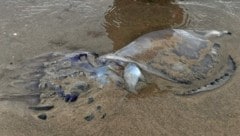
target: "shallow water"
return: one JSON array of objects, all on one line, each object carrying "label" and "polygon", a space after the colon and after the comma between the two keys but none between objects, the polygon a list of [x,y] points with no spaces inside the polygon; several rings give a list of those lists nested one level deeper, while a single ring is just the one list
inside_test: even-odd
[{"label": "shallow water", "polygon": [[[11,68],[14,64],[43,53],[54,51],[61,51],[83,49],[96,52],[101,54],[117,50],[144,33],[165,28],[177,28],[229,30],[233,35],[223,41],[225,52],[231,54],[238,66],[240,62],[239,47],[239,43],[240,29],[239,25],[240,19],[240,2],[237,0],[181,0],[177,1],[161,0],[122,0],[117,1],[109,0],[44,0],[40,1],[30,0],[6,0],[0,2],[0,65],[2,69],[0,72],[0,96],[10,96],[13,94],[25,94],[24,90],[9,87],[8,83],[12,80],[12,73]],[[65,104],[55,99],[50,101],[56,104],[56,108],[48,113],[50,117],[48,121],[43,123],[37,119],[35,114],[26,109],[22,102],[35,101],[26,97],[19,97],[15,95],[6,99],[0,99],[0,130],[1,134],[8,136],[18,135],[79,135],[80,133],[86,135],[153,135],[239,135],[238,127],[240,124],[240,96],[239,89],[240,72],[238,68],[236,73],[230,81],[224,86],[216,90],[189,97],[178,97],[163,90],[154,90],[155,87],[147,88],[137,96],[129,95],[127,100],[121,99],[125,94],[124,92],[110,88],[103,91],[91,94],[99,101],[90,106],[83,104],[84,98],[71,105]],[[97,119],[89,124],[81,120],[86,113],[93,112],[94,106],[103,104],[107,117],[104,121]],[[15,101],[5,101],[7,100],[17,100]]]},{"label": "shallow water", "polygon": [[[0,2],[0,12],[2,13],[0,19],[0,35],[1,51],[0,56],[1,68],[1,83],[3,95],[10,93],[16,94],[21,93],[25,94],[26,92],[20,88],[17,89],[9,87],[9,84],[17,75],[12,72],[14,65],[27,59],[44,53],[69,50],[73,51],[81,49],[89,51],[93,51],[102,54],[111,52],[125,46],[128,43],[144,33],[159,29],[182,26],[184,22],[184,17],[183,9],[177,5],[171,3],[172,1],[165,0],[159,1],[149,1],[145,0],[135,1],[130,0],[115,1],[111,0],[91,1],[64,0],[48,1],[36,1],[20,0],[14,1],[9,0]],[[19,73],[24,72],[20,70]]]}]

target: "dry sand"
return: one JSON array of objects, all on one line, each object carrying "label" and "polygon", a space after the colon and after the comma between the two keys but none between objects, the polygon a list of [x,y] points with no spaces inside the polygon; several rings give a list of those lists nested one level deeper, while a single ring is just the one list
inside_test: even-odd
[{"label": "dry sand", "polygon": [[[45,112],[48,116],[47,120],[38,119],[36,116],[43,112],[36,112],[29,110],[25,104],[16,104],[9,102],[5,106],[1,106],[0,129],[1,135],[6,136],[43,136],[61,136],[100,135],[104,136],[133,135],[145,136],[146,135],[177,135],[181,136],[192,135],[217,135],[228,135],[237,136],[240,132],[239,128],[240,118],[240,110],[239,106],[240,102],[239,97],[240,93],[237,89],[238,83],[236,82],[238,77],[234,76],[230,83],[227,84],[220,89],[205,93],[189,97],[181,97],[173,95],[171,92],[161,92],[155,89],[151,90],[144,90],[138,95],[129,94],[125,91],[111,86],[101,89],[93,88],[89,94],[82,96],[74,103],[66,103],[62,100],[56,97],[47,99],[44,103],[50,103],[55,105],[55,108],[49,111]],[[84,118],[92,113],[95,117],[90,121],[86,121]],[[94,102],[90,104],[87,103],[89,97],[94,97]],[[236,74],[240,74],[238,70]],[[101,105],[101,108],[96,108]]]}]

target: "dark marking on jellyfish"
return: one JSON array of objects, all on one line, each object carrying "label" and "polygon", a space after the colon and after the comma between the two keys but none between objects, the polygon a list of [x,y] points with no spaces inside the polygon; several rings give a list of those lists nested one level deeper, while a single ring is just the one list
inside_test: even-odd
[{"label": "dark marking on jellyfish", "polygon": [[70,94],[66,94],[64,97],[65,102],[68,102],[70,99],[71,95]]},{"label": "dark marking on jellyfish", "polygon": [[182,96],[189,96],[196,93],[198,89],[193,89],[186,92],[182,93],[175,93],[175,95]]},{"label": "dark marking on jellyfish", "polygon": [[58,79],[61,80],[65,79],[69,76],[64,76],[66,75],[62,76],[59,76]]},{"label": "dark marking on jellyfish", "polygon": [[201,78],[200,77],[196,77],[197,80],[201,80]]},{"label": "dark marking on jellyfish", "polygon": [[229,60],[228,64],[231,68],[231,69],[235,71],[237,68],[236,63],[233,59],[231,55],[229,55]]},{"label": "dark marking on jellyfish", "polygon": [[203,75],[207,74],[207,72],[211,69],[214,64],[214,59],[213,61],[212,55],[211,57],[208,53],[201,62],[197,65],[195,65],[192,67],[192,71],[202,78],[202,79],[206,77]]},{"label": "dark marking on jellyfish", "polygon": [[161,74],[162,73],[166,75],[170,75],[165,71],[167,70],[161,70]]},{"label": "dark marking on jellyfish", "polygon": [[165,71],[167,70],[163,70],[163,69],[159,71],[163,74],[177,83],[183,84],[187,84],[188,85],[193,83],[189,80],[183,79],[181,79],[174,77],[167,72]]},{"label": "dark marking on jellyfish", "polygon": [[213,46],[213,48],[218,49],[220,49],[221,45],[218,43],[214,43]]},{"label": "dark marking on jellyfish", "polygon": [[190,48],[182,46],[181,46],[179,47],[177,48],[179,49],[174,49],[173,51],[176,55],[181,56],[185,56],[186,58],[193,59],[197,59],[199,57],[199,53]]},{"label": "dark marking on jellyfish", "polygon": [[79,54],[78,54],[70,58],[70,59],[72,62],[76,62],[82,60],[81,58],[84,57],[86,59],[87,58],[87,54],[85,53],[81,53]]},{"label": "dark marking on jellyfish", "polygon": [[71,92],[70,94],[66,94],[64,97],[65,102],[74,102],[78,99],[79,93],[75,92]]},{"label": "dark marking on jellyfish", "polygon": [[100,57],[98,56],[100,55],[95,52],[90,53],[96,58]]},{"label": "dark marking on jellyfish", "polygon": [[229,31],[225,34],[232,35],[232,32],[229,32]]},{"label": "dark marking on jellyfish", "polygon": [[70,58],[70,59],[72,62],[76,62],[80,60],[80,58],[79,54],[77,55],[76,55]]},{"label": "dark marking on jellyfish", "polygon": [[79,65],[80,67],[81,68],[85,71],[88,72],[94,72],[95,70],[95,68],[89,63],[82,63]]},{"label": "dark marking on jellyfish", "polygon": [[210,85],[214,85],[215,84],[214,80],[213,82],[210,82]]},{"label": "dark marking on jellyfish", "polygon": [[117,82],[116,80],[116,86],[121,87],[123,86],[123,82],[118,80]]},{"label": "dark marking on jellyfish", "polygon": [[214,61],[212,57],[208,54],[207,54],[201,63],[202,68],[207,67],[205,68],[208,72],[209,68],[210,67],[213,65]]},{"label": "dark marking on jellyfish", "polygon": [[[188,41],[186,42],[187,41],[183,42],[181,46],[179,46],[175,49],[173,49],[173,53],[174,53],[179,56],[183,56],[189,59],[197,59],[199,58],[199,54],[201,50],[207,47],[207,42],[203,41]],[[195,44],[192,44],[193,43]]]},{"label": "dark marking on jellyfish", "polygon": [[193,95],[199,93],[208,91],[213,90],[222,86],[229,80],[235,71],[237,67],[236,68],[236,64],[232,57],[229,54],[228,63],[228,67],[225,72],[224,74],[217,78],[213,81],[208,84],[202,86],[197,89],[193,89],[182,93],[175,93],[176,95],[183,96],[188,96]]},{"label": "dark marking on jellyfish", "polygon": [[82,53],[80,54],[79,55],[79,56],[80,61],[83,56],[86,60],[88,55],[86,53]]},{"label": "dark marking on jellyfish", "polygon": [[177,82],[183,84],[187,84],[188,85],[192,83],[191,81],[187,80],[176,80]]}]

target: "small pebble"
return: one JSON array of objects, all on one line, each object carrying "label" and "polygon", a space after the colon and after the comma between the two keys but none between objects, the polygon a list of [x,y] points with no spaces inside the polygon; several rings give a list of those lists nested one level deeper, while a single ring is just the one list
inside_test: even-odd
[{"label": "small pebble", "polygon": [[97,106],[97,110],[99,111],[103,108],[101,106]]},{"label": "small pebble", "polygon": [[47,115],[45,113],[41,113],[43,114],[38,115],[38,118],[42,120],[46,120],[47,119]]},{"label": "small pebble", "polygon": [[93,97],[89,97],[88,100],[88,102],[86,103],[90,104],[94,102],[94,98]]},{"label": "small pebble", "polygon": [[92,114],[89,115],[83,118],[87,121],[92,121],[90,120],[94,119],[95,116]]},{"label": "small pebble", "polygon": [[102,119],[104,119],[106,117],[106,113],[104,113],[101,118]]}]

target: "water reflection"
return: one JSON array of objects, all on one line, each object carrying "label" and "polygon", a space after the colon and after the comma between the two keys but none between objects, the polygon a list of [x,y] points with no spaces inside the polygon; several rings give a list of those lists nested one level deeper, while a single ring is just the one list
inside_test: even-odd
[{"label": "water reflection", "polygon": [[182,8],[175,4],[176,5],[170,4],[174,1],[170,0],[115,0],[113,5],[106,13],[105,17],[106,21],[104,25],[109,38],[113,41],[114,46],[114,50],[121,48],[134,39],[144,33],[160,29],[172,27],[178,27],[183,23],[184,19],[184,12]]},{"label": "water reflection", "polygon": [[113,2],[113,0],[43,0],[39,1],[35,0],[7,0],[3,1],[0,1],[0,41],[1,45],[0,56],[0,62],[5,63],[21,61],[34,56],[53,51],[74,50],[80,49],[91,50],[98,52],[110,52],[112,48],[111,40],[106,35],[105,29],[101,24],[105,21],[104,16],[106,11]]}]

